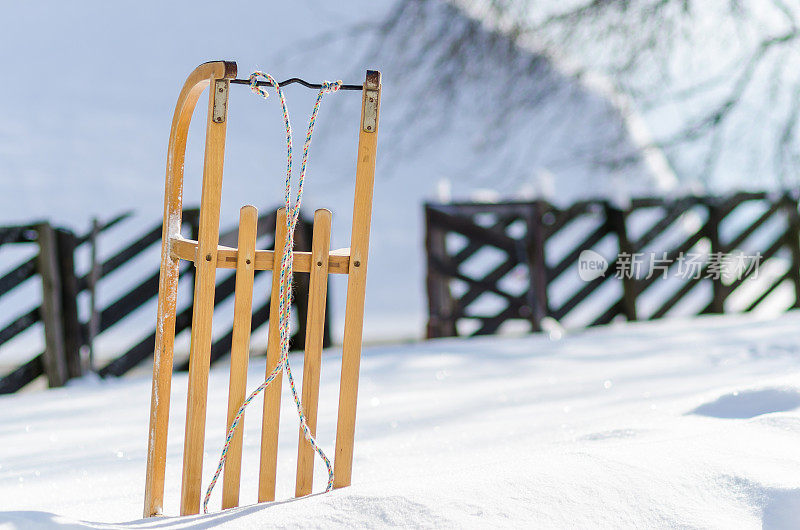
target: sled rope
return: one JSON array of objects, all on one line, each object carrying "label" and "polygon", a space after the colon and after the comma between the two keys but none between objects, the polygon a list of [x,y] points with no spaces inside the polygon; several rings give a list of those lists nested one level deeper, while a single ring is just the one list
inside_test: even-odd
[{"label": "sled rope", "polygon": [[324,462],[328,473],[327,492],[333,488],[334,473],[330,460],[318,445],[308,425],[294,381],[288,358],[290,335],[290,322],[292,291],[294,231],[298,220],[302,199],[307,162],[314,127],[321,102],[325,94],[338,91],[342,85],[342,80],[331,83],[324,81],[318,94],[310,117],[302,155],[298,186],[294,207],[291,206],[292,156],[292,131],[285,97],[278,82],[270,75],[256,70],[249,77],[250,87],[253,92],[267,98],[268,90],[260,87],[258,79],[262,78],[275,88],[281,103],[286,133],[287,153],[287,166],[285,184],[286,236],[280,268],[279,313],[280,347],[281,355],[279,361],[262,383],[247,397],[237,412],[228,431],[217,469],[208,487],[203,503],[204,513],[208,513],[208,503],[214,487],[224,467],[231,441],[249,403],[278,377],[284,368],[288,379],[292,395],[297,408],[301,428],[305,438]]}]

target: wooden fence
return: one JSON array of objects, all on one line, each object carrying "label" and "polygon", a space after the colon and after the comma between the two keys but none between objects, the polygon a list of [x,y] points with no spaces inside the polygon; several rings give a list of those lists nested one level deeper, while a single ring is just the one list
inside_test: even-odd
[{"label": "wooden fence", "polygon": [[[603,325],[616,320],[651,320],[674,314],[700,314],[749,311],[766,306],[767,300],[783,309],[800,307],[800,221],[797,192],[787,191],[779,194],[741,193],[717,197],[639,198],[622,207],[600,200],[578,202],[564,209],[543,201],[495,203],[425,204],[427,268],[428,337],[493,334],[507,326],[539,331],[546,316],[571,326]],[[579,267],[586,263],[587,250],[591,259],[608,265],[607,272],[581,280]],[[690,256],[694,260],[692,274],[678,274]],[[742,258],[740,267],[734,271],[733,259]]]},{"label": "wooden fence", "polygon": [[[151,272],[112,301],[104,305],[99,304],[97,293],[107,281],[119,281],[109,277],[116,271],[149,250],[161,245],[161,224],[154,225],[136,236],[113,255],[100,262],[96,248],[102,247],[105,232],[131,218],[129,214],[123,214],[105,223],[95,223],[89,233],[79,236],[68,230],[54,227],[46,222],[22,226],[0,227],[0,245],[36,245],[36,255],[14,267],[0,278],[0,309],[7,314],[11,311],[3,302],[3,297],[28,282],[39,282],[41,287],[41,302],[38,307],[15,316],[0,332],[0,347],[37,323],[42,323],[45,347],[43,351],[0,376],[0,393],[15,392],[44,374],[50,387],[61,386],[69,379],[93,370],[102,376],[120,376],[152,357],[155,338],[155,314],[149,327],[140,330],[140,336],[129,344],[122,346],[118,355],[100,366],[92,354],[96,340],[119,325],[125,324],[133,313],[157,297],[159,275],[158,260],[154,261]],[[302,347],[304,342],[307,305],[308,278],[297,277],[296,281],[298,328],[291,342]],[[232,329],[226,329],[212,344],[211,361],[215,362],[230,352]],[[214,304],[220,304],[234,293],[235,275],[218,279]],[[300,220],[295,238],[298,250],[310,250],[312,224],[306,220]],[[268,247],[274,239],[275,212],[259,217],[258,233],[269,238]],[[252,329],[256,329],[267,321],[269,312],[269,295],[261,298],[265,303],[255,306],[252,317]],[[179,312],[176,322],[176,335],[191,328],[192,300]],[[196,238],[198,223],[198,209],[186,209],[183,214],[184,228]],[[89,270],[81,273],[75,266],[75,253],[86,245],[92,257]],[[238,233],[235,229],[220,233],[220,244],[235,247]],[[194,283],[193,268],[186,266],[181,272],[181,284]],[[89,310],[80,313],[77,299],[82,295],[90,297]],[[324,344],[329,346],[330,340],[326,315]],[[188,360],[175,366],[182,370],[188,369]]]},{"label": "wooden fence", "polygon": [[0,278],[0,303],[5,296],[28,282],[39,281],[41,286],[41,301],[38,306],[15,316],[0,332],[0,345],[7,343],[37,323],[42,323],[45,347],[43,351],[4,375],[0,380],[0,393],[14,392],[42,375],[46,375],[49,386],[61,386],[70,378],[82,375],[86,367],[80,353],[85,338],[80,334],[77,305],[79,283],[74,272],[74,253],[79,246],[96,240],[98,234],[122,220],[121,216],[80,238],[70,231],[42,222],[29,225],[0,227],[0,248],[7,245],[36,245],[37,254],[14,267]]}]

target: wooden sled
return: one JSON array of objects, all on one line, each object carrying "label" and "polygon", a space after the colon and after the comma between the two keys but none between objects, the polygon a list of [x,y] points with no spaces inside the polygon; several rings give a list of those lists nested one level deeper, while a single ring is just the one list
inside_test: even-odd
[{"label": "wooden sled", "polygon": [[[207,396],[216,268],[236,268],[236,285],[228,411],[226,430],[245,398],[254,270],[278,270],[286,235],[285,209],[278,210],[274,250],[255,250],[257,212],[253,206],[244,206],[240,213],[238,249],[218,246],[221,190],[230,84],[247,82],[235,79],[238,67],[235,62],[217,61],[200,65],[189,76],[180,92],[171,127],[167,161],[161,260],[144,507],[144,517],[162,515],[179,267],[179,259],[191,261],[196,266],[180,510],[181,515],[198,514],[200,507]],[[336,489],[351,484],[355,419],[358,386],[380,95],[380,72],[368,70],[363,86],[348,86],[362,91],[352,231],[350,249],[329,251],[331,213],[325,209],[315,211],[312,252],[294,252],[294,272],[310,275],[307,330],[305,348],[302,400],[310,429],[315,432],[327,280],[330,273],[348,275],[348,280],[334,467]],[[180,234],[185,150],[189,126],[196,103],[207,86],[209,94],[198,241],[186,240]],[[274,501],[275,495],[281,384],[280,376],[264,392],[258,502]],[[231,443],[223,475],[223,508],[238,506],[242,443],[241,427]],[[300,432],[296,479],[296,496],[311,494],[314,459],[313,449]],[[280,357],[278,318],[278,274],[273,275],[267,351],[267,372],[276,365]]]}]

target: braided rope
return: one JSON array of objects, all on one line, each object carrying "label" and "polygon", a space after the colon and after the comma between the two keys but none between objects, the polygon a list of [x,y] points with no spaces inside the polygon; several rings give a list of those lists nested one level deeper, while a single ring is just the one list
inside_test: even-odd
[{"label": "braided rope", "polygon": [[285,97],[277,81],[268,74],[256,71],[250,75],[250,89],[267,99],[269,91],[257,85],[259,77],[265,80],[275,88],[281,103],[286,133],[287,149],[287,166],[285,184],[286,236],[280,268],[279,309],[280,348],[281,354],[279,361],[266,378],[245,400],[237,412],[228,431],[217,469],[208,487],[203,503],[204,513],[208,513],[208,503],[214,487],[224,467],[231,441],[249,403],[278,377],[285,368],[292,395],[297,408],[301,428],[305,438],[324,462],[328,473],[327,492],[333,488],[334,473],[330,460],[319,446],[308,425],[294,381],[288,358],[290,335],[290,322],[292,291],[294,232],[299,216],[308,157],[313,131],[320,106],[324,94],[338,91],[342,85],[342,80],[333,83],[323,82],[322,87],[317,95],[310,118],[304,144],[297,192],[294,207],[291,206],[292,148],[292,131]]}]

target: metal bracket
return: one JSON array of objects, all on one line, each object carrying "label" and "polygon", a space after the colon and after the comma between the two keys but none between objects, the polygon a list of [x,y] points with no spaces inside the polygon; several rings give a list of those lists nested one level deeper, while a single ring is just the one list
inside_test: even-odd
[{"label": "metal bracket", "polygon": [[364,132],[375,132],[377,125],[378,103],[379,94],[378,90],[369,89],[365,91],[365,96],[364,117],[362,126]]},{"label": "metal bracket", "polygon": [[216,80],[213,87],[214,93],[214,98],[212,116],[213,123],[222,123],[226,120],[228,97],[229,80]]}]

